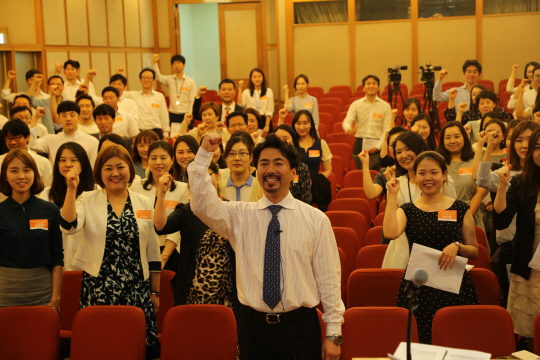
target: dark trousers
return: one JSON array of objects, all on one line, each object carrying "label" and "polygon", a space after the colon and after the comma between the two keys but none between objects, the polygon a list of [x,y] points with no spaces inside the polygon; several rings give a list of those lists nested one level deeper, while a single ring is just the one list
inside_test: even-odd
[{"label": "dark trousers", "polygon": [[[185,114],[177,114],[169,112],[170,123],[182,123],[184,119]],[[191,129],[193,128],[193,121],[192,120],[188,128]]]},{"label": "dark trousers", "polygon": [[152,129],[148,129],[154,131],[161,141],[162,139],[163,141],[163,133],[162,129],[158,128],[154,128]]},{"label": "dark trousers", "polygon": [[[361,138],[356,138],[356,140],[353,149],[353,158],[355,161],[359,170],[363,169],[362,163],[357,155],[362,151],[363,143],[363,139]],[[372,170],[378,170],[380,166],[380,154],[379,152],[375,154],[369,154],[369,160],[370,158],[369,167]],[[370,150],[368,149],[364,149],[368,151]]]},{"label": "dark trousers", "polygon": [[238,339],[240,356],[240,360],[273,360],[277,359],[284,360],[320,360],[322,347],[321,338],[321,329],[316,308],[302,308],[303,315],[289,321],[285,320],[277,324],[269,324],[264,320],[253,316],[251,308],[241,305],[237,320],[238,326]]}]

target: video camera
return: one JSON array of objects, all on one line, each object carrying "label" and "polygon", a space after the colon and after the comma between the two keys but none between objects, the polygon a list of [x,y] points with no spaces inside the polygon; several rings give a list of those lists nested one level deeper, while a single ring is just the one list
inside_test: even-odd
[{"label": "video camera", "polygon": [[390,82],[397,83],[401,82],[401,78],[402,79],[400,70],[407,70],[407,66],[400,66],[398,65],[393,68],[388,68],[389,80]]},{"label": "video camera", "polygon": [[422,66],[419,67],[422,72],[421,81],[423,82],[430,83],[434,83],[435,79],[435,76],[434,71],[438,71],[442,70],[442,66],[434,66],[432,69],[431,64],[426,64],[426,67]]}]

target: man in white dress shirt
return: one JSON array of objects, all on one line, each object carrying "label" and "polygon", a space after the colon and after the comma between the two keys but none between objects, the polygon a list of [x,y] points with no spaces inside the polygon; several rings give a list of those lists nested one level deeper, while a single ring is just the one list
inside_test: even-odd
[{"label": "man in white dress shirt", "polygon": [[[218,234],[229,240],[236,256],[238,297],[242,305],[237,314],[240,359],[321,359],[321,338],[316,306],[321,301],[324,309],[323,319],[327,326],[327,338],[322,345],[322,360],[339,360],[344,307],[340,291],[340,261],[335,239],[329,219],[321,211],[293,198],[289,191],[290,182],[295,178],[299,158],[295,150],[273,134],[268,135],[264,143],[257,146],[254,152],[254,162],[257,166],[257,179],[263,188],[264,196],[257,202],[223,202],[217,195],[208,172],[208,165],[222,138],[212,132],[204,137],[203,142],[194,160],[188,167],[192,212]],[[161,179],[170,183],[171,177]]]},{"label": "man in white dress shirt", "polygon": [[57,111],[59,121],[63,128],[63,130],[57,134],[50,134],[42,138],[36,139],[37,119],[34,117],[30,126],[31,138],[28,146],[33,150],[48,154],[49,160],[53,166],[58,149],[62,144],[70,141],[75,142],[82,146],[87,152],[90,162],[93,168],[97,155],[97,150],[99,141],[95,138],[78,130],[78,122],[80,114],[80,108],[75,102],[69,101],[64,101],[58,105]]},{"label": "man in white dress shirt", "polygon": [[[235,103],[234,99],[236,92],[236,86],[234,81],[228,78],[224,78],[220,83],[218,89],[218,94],[221,99],[222,103],[220,107],[221,112],[220,121],[225,122],[227,117],[230,113],[242,111],[245,109],[236,103]],[[202,103],[202,96],[206,94],[208,90],[206,86],[200,86],[194,101],[193,109],[192,113],[195,119],[202,120],[200,110]],[[207,99],[210,101],[213,99]]]},{"label": "man in white dress shirt", "polygon": [[[540,66],[538,66],[533,69],[533,79],[531,84],[530,89],[523,94],[523,110],[525,110],[532,106],[534,107],[536,99],[540,86]],[[507,107],[510,109],[515,109],[517,101],[514,95],[512,95],[508,103]],[[515,118],[515,112],[514,115]]]},{"label": "man in white dress shirt", "polygon": [[[5,140],[7,148],[11,151],[12,150],[20,149],[28,151],[35,161],[40,175],[45,187],[50,186],[52,182],[52,167],[49,161],[44,157],[29,149],[28,148],[28,143],[30,140],[30,131],[27,124],[25,124],[21,119],[13,119],[6,124],[2,130],[2,135]],[[5,154],[0,157],[0,167],[5,157]]]},{"label": "man in white dress shirt", "polygon": [[[172,75],[162,75],[159,68],[160,54],[153,54],[153,70],[155,71],[157,80],[164,85],[168,86],[170,99],[169,114],[170,122],[182,123],[185,113],[191,113],[195,97],[197,90],[195,81],[190,77],[184,73],[185,59],[183,56],[176,54],[171,59],[171,64],[174,74]],[[189,128],[192,129],[192,123]]]},{"label": "man in white dress shirt", "polygon": [[[23,92],[15,93],[11,93],[11,83],[16,77],[16,72],[13,70],[9,70],[7,74],[6,80],[2,89],[1,98],[9,102],[14,102],[14,100],[17,95],[24,94]],[[28,86],[31,88],[33,84],[34,80],[34,75],[42,73],[35,69],[32,69],[27,71],[25,75]],[[44,99],[49,98],[49,94],[44,92],[40,90],[35,92],[35,99]]]},{"label": "man in white dress shirt", "polygon": [[[391,119],[391,108],[389,104],[377,96],[377,92],[379,91],[380,81],[378,77],[373,75],[368,75],[362,81],[362,83],[366,96],[352,103],[342,124],[343,131],[357,137],[353,149],[353,155],[357,155],[363,150],[367,150],[370,155],[370,169],[378,169],[380,161],[380,152],[383,143],[385,131],[389,128]],[[363,167],[357,156],[354,157],[359,169]]]},{"label": "man in white dress shirt", "polygon": [[138,125],[135,119],[133,119],[129,113],[124,110],[120,109],[119,105],[119,101],[120,95],[118,90],[111,86],[103,88],[102,93],[103,103],[111,106],[116,112],[114,128],[114,132],[121,135],[126,136],[133,138],[138,135],[139,131]]},{"label": "man in white dress shirt", "polygon": [[[65,100],[75,101],[76,97],[77,90],[79,89],[79,85],[84,84],[84,81],[80,80],[79,78],[81,70],[79,62],[75,60],[69,60],[64,63],[63,68],[64,74],[66,78],[66,81],[64,85],[63,96]],[[89,88],[89,95],[96,96],[93,84],[90,82],[88,86]],[[56,72],[57,74],[61,68],[57,67]]]},{"label": "man in white dress shirt", "polygon": [[81,110],[78,127],[81,131],[87,134],[94,134],[100,132],[94,120],[93,113],[95,106],[95,104],[92,97],[86,94],[81,94],[83,95],[78,96],[75,102],[77,103]]}]

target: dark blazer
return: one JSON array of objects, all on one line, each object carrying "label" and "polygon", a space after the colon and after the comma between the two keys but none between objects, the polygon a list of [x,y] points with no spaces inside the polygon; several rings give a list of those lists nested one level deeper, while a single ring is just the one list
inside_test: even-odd
[{"label": "dark blazer", "polygon": [[533,256],[533,249],[535,233],[535,209],[537,202],[537,195],[532,196],[521,202],[520,195],[523,190],[523,186],[519,184],[519,176],[513,178],[510,182],[511,185],[508,190],[506,195],[507,199],[507,205],[505,210],[499,214],[493,210],[494,223],[497,230],[502,230],[508,227],[517,213],[516,224],[516,230],[512,245],[514,249],[514,254],[511,269],[512,273],[519,275],[528,280],[530,275],[531,270],[528,265]]},{"label": "dark blazer", "polygon": [[[125,143],[126,148],[128,151],[131,156],[133,154],[132,150],[133,148],[133,144],[131,138],[127,136],[123,136],[123,139]],[[97,139],[100,140],[99,133],[95,133],[97,134],[89,134]]]},{"label": "dark blazer", "polygon": [[[192,111],[193,118],[197,120],[202,120],[201,114],[200,113],[200,109],[202,105],[201,103],[202,101],[202,97],[198,99],[196,97],[195,99]],[[235,102],[235,106],[234,111],[242,111],[245,109],[244,108],[240,106]],[[221,112],[222,107],[221,103],[220,105],[219,103],[220,110]],[[219,116],[221,119],[221,114]]]}]

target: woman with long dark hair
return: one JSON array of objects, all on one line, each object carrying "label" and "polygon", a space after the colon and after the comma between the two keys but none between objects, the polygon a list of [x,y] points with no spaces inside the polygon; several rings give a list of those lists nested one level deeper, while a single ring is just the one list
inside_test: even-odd
[{"label": "woman with long dark hair", "polygon": [[406,130],[411,130],[412,124],[413,119],[420,113],[421,109],[421,105],[419,100],[415,98],[409,98],[403,102],[403,108],[401,122],[400,124],[396,123],[396,125],[402,125]]},{"label": "woman with long dark hair", "polygon": [[[146,196],[153,200],[157,198],[156,189],[159,185],[159,178],[166,173],[170,173],[174,159],[174,154],[173,147],[166,141],[160,140],[151,144],[148,150],[148,177],[140,181],[136,181],[132,184],[131,189],[136,192]],[[177,271],[178,252],[177,248],[180,242],[180,233],[175,233],[168,236],[159,236],[158,239],[160,243],[162,269]],[[189,201],[188,185],[185,183],[173,181],[169,190],[166,194],[166,206],[168,214],[172,213],[178,204],[185,203]]]},{"label": "woman with long dark hair", "polygon": [[312,113],[315,124],[316,129],[318,130],[319,124],[319,120],[318,99],[308,94],[307,90],[309,85],[309,80],[307,76],[303,74],[299,74],[294,80],[293,87],[297,94],[298,95],[289,99],[289,90],[288,85],[284,85],[285,95],[285,99],[284,104],[288,111],[293,113],[293,117],[297,111],[302,110],[306,110]]},{"label": "woman with long dark hair", "polygon": [[154,142],[159,140],[158,135],[154,131],[150,130],[142,130],[136,137],[133,146],[133,152],[132,156],[135,167],[136,174],[142,178],[146,178],[146,170],[148,166],[148,149],[150,145]]},{"label": "woman with long dark hair", "polygon": [[[52,185],[44,189],[39,197],[45,201],[49,201],[57,205],[59,209],[62,209],[67,191],[67,181],[66,177],[72,168],[76,168],[79,173],[80,181],[76,190],[76,197],[86,191],[92,191],[96,189],[91,166],[86,152],[82,146],[74,142],[67,142],[60,146],[56,155],[54,164]],[[64,270],[69,271],[81,269],[73,265],[73,257],[82,239],[82,232],[79,233],[71,235],[63,234],[64,260]]]},{"label": "woman with long dark hair", "polygon": [[435,151],[437,147],[438,142],[435,136],[435,131],[433,122],[430,116],[426,114],[421,113],[414,118],[411,123],[411,131],[418,133],[423,139],[426,144],[426,150],[431,151]]},{"label": "woman with long dark hair", "polygon": [[174,153],[174,161],[172,167],[172,173],[174,180],[182,182],[187,184],[186,175],[187,171],[186,169],[189,162],[192,158],[194,158],[199,148],[197,141],[193,137],[188,135],[180,136],[176,139],[173,147]]},{"label": "woman with long dark hair", "polygon": [[263,71],[257,67],[251,70],[249,77],[249,88],[242,92],[243,81],[239,81],[238,104],[245,108],[255,108],[260,114],[262,118],[258,128],[262,130],[262,134],[263,138],[267,134],[272,131],[272,119],[274,111],[274,98],[272,90],[267,87],[265,75]]}]

